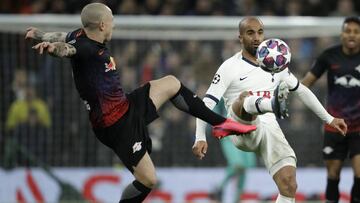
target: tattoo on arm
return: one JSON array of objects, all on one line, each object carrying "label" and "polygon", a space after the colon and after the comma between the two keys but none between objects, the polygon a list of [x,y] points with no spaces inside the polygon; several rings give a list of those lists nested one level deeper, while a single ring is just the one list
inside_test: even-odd
[{"label": "tattoo on arm", "polygon": [[42,40],[43,35],[44,37],[45,32],[39,30],[35,30],[34,33],[34,38],[37,40]]},{"label": "tattoo on arm", "polygon": [[76,54],[76,48],[72,45],[67,43],[61,42],[55,42],[57,43],[53,43],[53,44],[55,47],[52,53],[49,53],[53,56],[60,57],[70,57]]},{"label": "tattoo on arm", "polygon": [[47,41],[52,43],[53,42],[65,42],[65,40],[67,33],[63,32],[50,32],[46,33],[43,33],[42,37],[41,38],[42,41]]}]

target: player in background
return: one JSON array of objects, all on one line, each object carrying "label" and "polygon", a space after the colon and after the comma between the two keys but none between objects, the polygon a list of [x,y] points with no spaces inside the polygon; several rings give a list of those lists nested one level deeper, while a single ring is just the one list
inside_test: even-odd
[{"label": "player in background", "polygon": [[[264,39],[264,27],[262,22],[257,17],[245,17],[239,24],[239,39],[243,49],[228,59],[219,67],[211,84],[203,100],[207,106],[211,109],[223,98],[228,112],[228,116],[242,123],[252,124],[256,124],[257,130],[251,133],[238,136],[231,136],[232,141],[236,147],[244,151],[249,151],[256,152],[263,160],[265,165],[276,184],[278,188],[279,194],[275,203],[288,203],[295,202],[295,195],[297,187],[296,178],[296,157],[294,151],[288,143],[275,117],[282,118],[287,117],[287,108],[286,101],[289,91],[296,93],[302,102],[314,112],[321,119],[344,135],[347,127],[343,119],[333,118],[323,107],[316,97],[310,90],[300,83],[296,77],[287,69],[273,75],[260,68],[256,60],[256,49]],[[207,150],[206,135],[205,133],[206,123],[197,118],[196,131],[196,139],[193,148],[193,152],[198,158],[202,159],[205,155]]]},{"label": "player in background", "polygon": [[329,48],[323,51],[317,59],[309,72],[307,73],[302,82],[305,86],[310,87],[327,71],[327,81],[328,85],[327,94],[327,109],[332,115],[344,118],[348,126],[347,136],[345,138],[329,125],[325,125],[323,152],[323,156],[327,170],[327,183],[325,196],[327,202],[339,202],[339,189],[340,173],[344,160],[349,156],[354,174],[354,182],[351,192],[351,203],[360,203],[360,21],[359,17],[346,17],[342,25],[342,29],[340,37],[342,43]]},{"label": "player in background", "polygon": [[[233,203],[239,203],[242,195],[244,191],[245,184],[247,177],[246,172],[252,168],[256,166],[256,157],[255,153],[251,152],[247,152],[240,150],[234,146],[232,142],[230,137],[226,137],[222,139],[221,138],[220,143],[222,152],[226,160],[227,164],[224,177],[220,183],[213,190],[210,194],[210,199],[216,200],[222,202],[223,195],[226,188],[231,181],[235,179],[236,188],[235,193],[233,197]],[[228,115],[225,108],[223,99],[221,99],[219,103],[215,106],[216,107],[212,110],[224,116]]]},{"label": "player in background", "polygon": [[120,202],[141,203],[157,183],[155,168],[149,155],[151,151],[151,141],[146,126],[158,117],[157,111],[166,101],[170,100],[176,108],[204,120],[213,126],[213,133],[215,137],[220,138],[233,133],[243,133],[255,130],[257,126],[244,125],[221,116],[208,109],[200,98],[188,89],[174,76],[167,76],[160,79],[151,81],[128,94],[123,91],[120,80],[120,72],[105,43],[111,41],[113,26],[113,14],[109,7],[100,3],[92,3],[85,6],[81,13],[82,28],[69,33],[44,33],[35,28],[29,28],[25,37],[44,41],[32,47],[41,54],[45,52],[58,57],[70,57],[75,85],[89,112],[89,117],[96,136],[102,143],[109,147],[117,154],[124,164],[134,175],[135,181],[127,186],[122,194]]}]

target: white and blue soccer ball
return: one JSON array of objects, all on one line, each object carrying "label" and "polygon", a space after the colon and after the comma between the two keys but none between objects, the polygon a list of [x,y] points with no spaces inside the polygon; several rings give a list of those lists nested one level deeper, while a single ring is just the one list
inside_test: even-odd
[{"label": "white and blue soccer ball", "polygon": [[279,39],[271,38],[273,39],[268,39],[263,41],[259,46],[257,49],[256,53],[256,57],[259,64],[262,69],[268,72],[275,73],[276,73],[280,72],[288,67],[291,59],[291,54],[289,46],[283,41]]}]

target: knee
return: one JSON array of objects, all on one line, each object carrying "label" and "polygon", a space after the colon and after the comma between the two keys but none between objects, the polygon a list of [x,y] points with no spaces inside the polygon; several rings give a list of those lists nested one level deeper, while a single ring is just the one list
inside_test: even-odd
[{"label": "knee", "polygon": [[243,109],[243,104],[245,99],[249,94],[248,92],[242,92],[234,102],[233,101],[232,108],[235,114],[236,113],[240,118],[242,107]]},{"label": "knee", "polygon": [[295,197],[296,192],[297,188],[297,185],[295,177],[291,175],[289,175],[280,178],[280,182],[279,189],[281,194],[285,196],[291,197]]},{"label": "knee", "polygon": [[177,87],[179,89],[181,85],[181,83],[178,78],[172,75],[168,75],[163,78],[166,79],[168,83],[175,87]]},{"label": "knee", "polygon": [[156,176],[157,175],[151,175],[153,176],[148,176],[141,180],[140,182],[147,187],[152,189],[158,184],[158,180]]},{"label": "knee", "polygon": [[340,177],[340,169],[333,168],[329,168],[331,169],[328,169],[328,178],[331,179],[339,179]]},{"label": "knee", "polygon": [[247,92],[242,92],[236,100],[232,105],[232,109],[235,114],[240,118],[245,121],[252,121],[256,119],[256,115],[251,115],[253,114],[248,113],[244,107],[245,98],[249,96],[250,94],[250,93],[246,91]]},{"label": "knee", "polygon": [[181,86],[181,81],[180,83],[179,79],[172,75],[168,75],[162,78],[166,81],[166,86],[170,88],[173,93],[176,94],[179,90]]},{"label": "knee", "polygon": [[239,96],[238,99],[243,102],[246,97],[250,95],[251,94],[247,91],[242,92]]}]

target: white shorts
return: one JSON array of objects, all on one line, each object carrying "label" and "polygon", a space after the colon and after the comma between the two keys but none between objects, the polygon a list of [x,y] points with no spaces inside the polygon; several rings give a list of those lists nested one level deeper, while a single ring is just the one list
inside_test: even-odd
[{"label": "white shorts", "polygon": [[[266,113],[268,114],[258,115],[255,121],[252,122],[252,124],[256,124],[257,130],[252,132],[248,134],[238,135],[232,135],[231,138],[232,141],[236,147],[244,151],[250,151],[255,153],[262,157],[265,165],[272,177],[277,171],[278,171],[285,166],[291,166],[296,167],[296,156],[293,150],[287,141],[273,113]],[[241,120],[232,110],[232,108],[229,108],[229,117],[242,123],[249,124]]]}]

